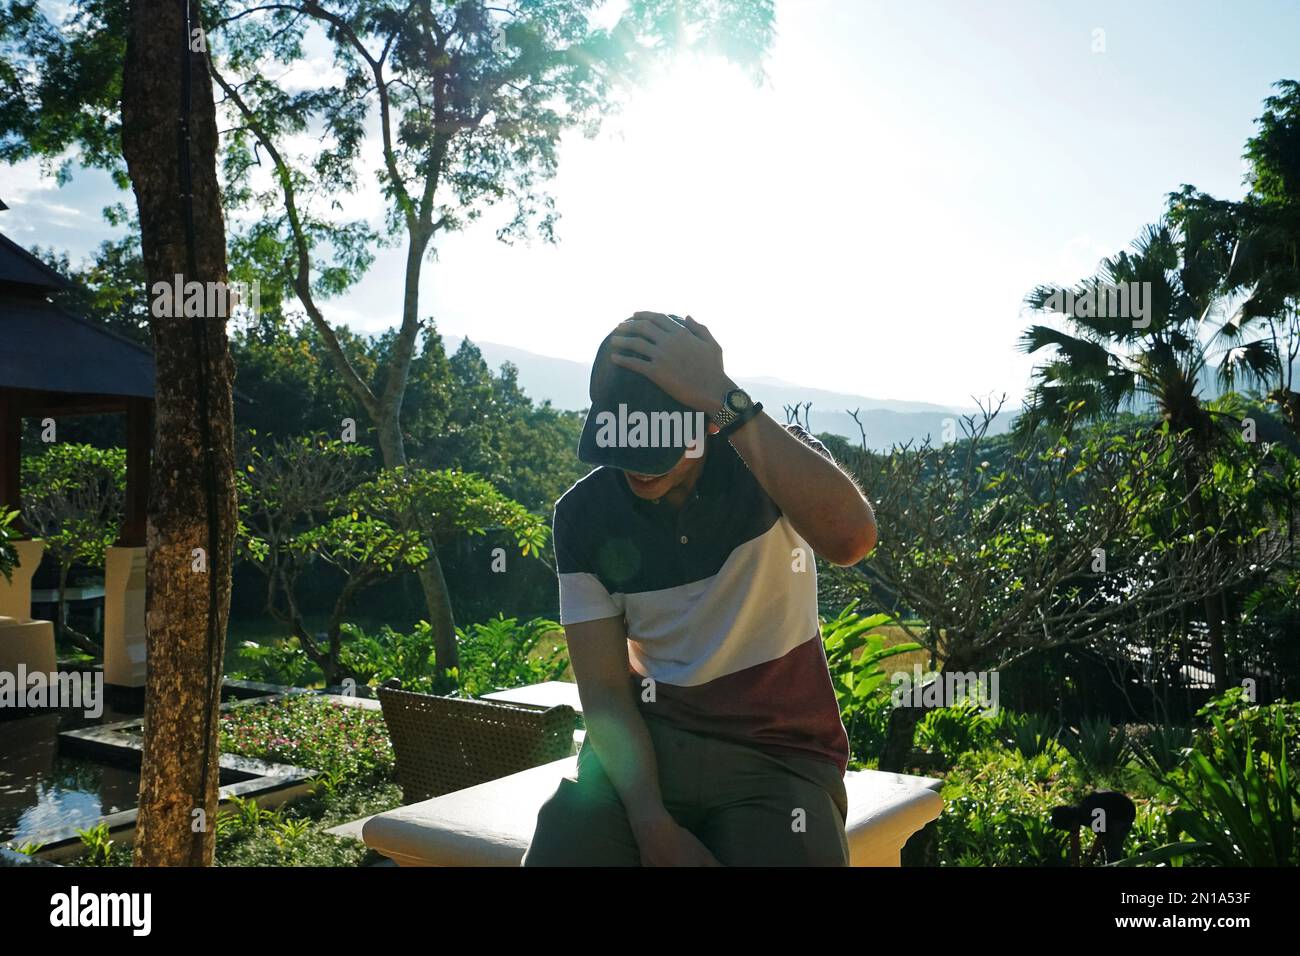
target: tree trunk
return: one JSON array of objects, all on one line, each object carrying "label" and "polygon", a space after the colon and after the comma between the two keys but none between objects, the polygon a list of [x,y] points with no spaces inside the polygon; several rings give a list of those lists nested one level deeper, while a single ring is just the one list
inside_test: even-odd
[{"label": "tree trunk", "polygon": [[[232,374],[225,323],[227,307],[221,294],[219,306],[196,317],[150,317],[156,372],[154,463],[149,499],[147,541],[147,673],[142,773],[135,847],[136,865],[211,865],[213,858],[218,785],[218,713],[235,525]],[[225,237],[215,159],[217,139],[214,105],[201,32],[197,4],[187,26],[185,5],[174,0],[132,0],[122,99],[122,144],[139,211],[143,259],[151,294],[156,283],[199,282],[205,291],[224,292],[227,279]],[[186,203],[187,179],[192,200],[192,217]],[[189,139],[182,134],[188,112]]]},{"label": "tree trunk", "polygon": [[[447,672],[459,666],[455,627],[448,589],[436,549],[430,544],[429,559],[416,570],[425,599],[435,647],[436,669],[433,679],[433,693],[444,693],[451,689],[452,681]],[[391,468],[406,464],[405,450],[400,428],[400,404],[394,407],[386,404],[381,410],[382,420],[376,420],[381,453],[386,467]]]},{"label": "tree trunk", "polygon": [[426,600],[435,647],[436,671],[433,677],[433,689],[435,693],[445,693],[451,688],[452,682],[447,670],[459,666],[455,627],[450,602],[449,593],[436,552],[430,549],[431,559],[419,567],[417,571]]},{"label": "tree trunk", "polygon": [[[1218,591],[1204,596],[1202,604],[1205,613],[1210,647],[1210,665],[1213,673],[1215,693],[1222,693],[1229,688],[1229,665],[1221,613],[1222,607]],[[1209,526],[1209,518],[1206,516],[1199,486],[1204,474],[1198,453],[1194,452],[1184,461],[1190,489],[1189,506],[1195,532],[1204,533]]]},{"label": "tree trunk", "polygon": [[67,626],[65,617],[66,613],[66,590],[69,573],[69,565],[61,563],[59,569],[56,615],[56,630],[61,638]]},{"label": "tree trunk", "polygon": [[915,730],[925,712],[923,708],[914,706],[903,706],[895,708],[890,712],[886,732],[886,737],[877,766],[878,770],[899,773],[906,772],[908,759],[913,749]]},{"label": "tree trunk", "polygon": [[70,626],[66,622],[66,592],[69,569],[68,565],[60,565],[58,587],[58,604],[56,612],[56,631],[59,638],[68,642],[85,652],[90,653],[96,660],[103,661],[103,649],[93,641]]}]

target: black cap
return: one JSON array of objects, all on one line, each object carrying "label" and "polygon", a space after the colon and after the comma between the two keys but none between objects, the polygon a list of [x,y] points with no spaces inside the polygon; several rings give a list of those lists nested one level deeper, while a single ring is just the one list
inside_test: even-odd
[{"label": "black cap", "polygon": [[[613,352],[609,334],[601,344],[593,364],[589,392],[591,406],[582,431],[578,451],[579,460],[594,466],[609,466],[644,475],[661,475],[671,470],[694,445],[702,455],[708,422],[695,410],[673,398],[639,372],[616,365],[610,359]],[[680,418],[680,427],[650,428],[652,413],[671,413],[670,423]],[[646,425],[638,432],[635,426],[639,419]],[[669,317],[684,326],[678,316]],[[632,445],[626,440],[630,438],[639,443]]]}]

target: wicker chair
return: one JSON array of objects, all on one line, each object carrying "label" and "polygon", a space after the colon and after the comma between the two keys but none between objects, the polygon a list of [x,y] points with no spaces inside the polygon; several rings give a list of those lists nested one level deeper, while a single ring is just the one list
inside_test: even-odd
[{"label": "wicker chair", "polygon": [[415,803],[492,780],[572,755],[577,712],[566,704],[547,708],[470,699],[447,698],[400,690],[400,681],[391,678],[377,691],[392,744],[405,805]]}]

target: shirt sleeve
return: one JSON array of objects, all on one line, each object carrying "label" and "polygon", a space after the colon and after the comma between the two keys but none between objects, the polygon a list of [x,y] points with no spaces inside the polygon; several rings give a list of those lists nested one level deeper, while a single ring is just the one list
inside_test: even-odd
[{"label": "shirt sleeve", "polygon": [[557,504],[553,521],[553,541],[559,586],[560,623],[564,625],[623,616],[624,608],[621,595],[612,595],[595,572],[594,564],[585,557],[586,552],[574,527],[564,516],[562,509]]}]

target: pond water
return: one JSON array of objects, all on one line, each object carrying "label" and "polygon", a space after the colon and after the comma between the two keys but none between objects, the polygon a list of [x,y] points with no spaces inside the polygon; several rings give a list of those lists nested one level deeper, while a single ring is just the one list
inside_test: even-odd
[{"label": "pond water", "polygon": [[[93,825],[101,816],[137,806],[139,771],[109,765],[84,756],[59,753],[58,732],[87,724],[86,720],[54,713],[0,721],[0,812],[0,843],[12,840],[19,845],[32,840],[38,834],[71,826],[82,827]],[[125,719],[132,715],[112,713],[106,709],[101,719],[104,723]]]}]

